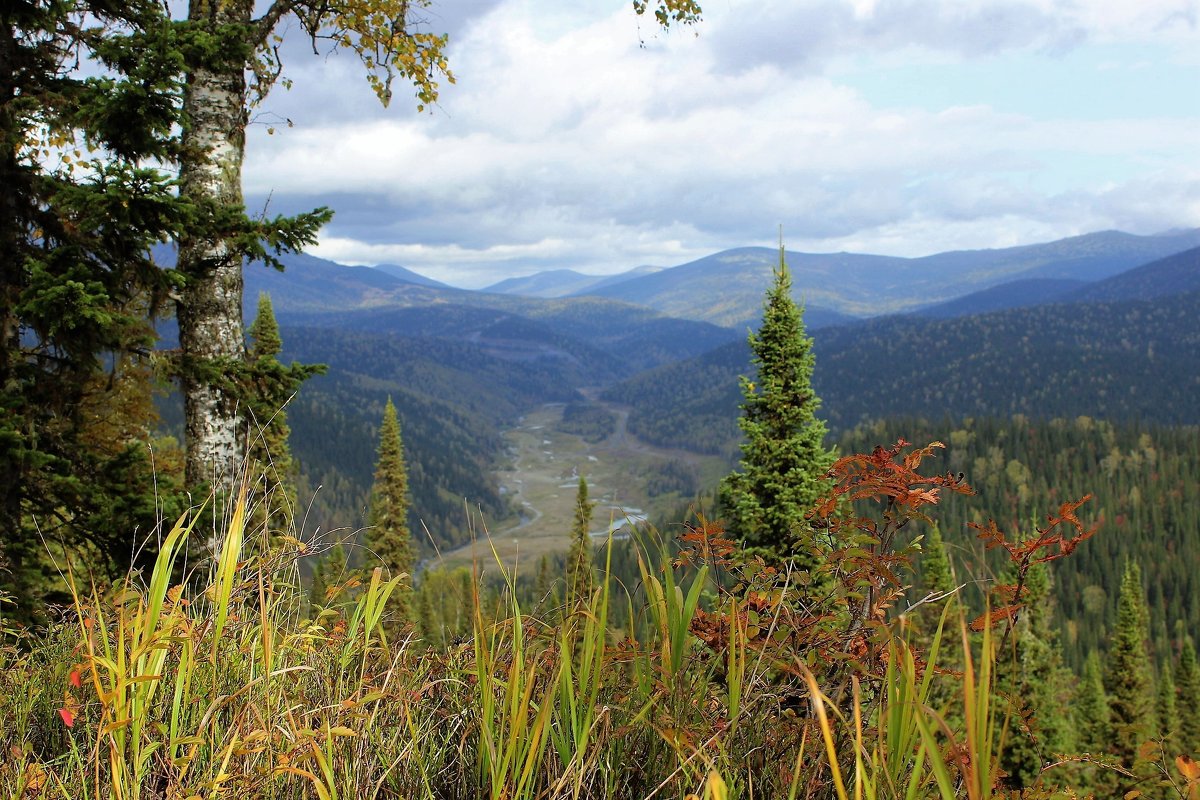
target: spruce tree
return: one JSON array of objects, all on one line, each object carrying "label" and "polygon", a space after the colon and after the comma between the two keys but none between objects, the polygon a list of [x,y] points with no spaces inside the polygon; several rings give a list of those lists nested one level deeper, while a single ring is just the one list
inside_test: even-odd
[{"label": "spruce tree", "polygon": [[[177,277],[157,268],[149,254],[152,245],[189,225],[194,210],[179,201],[169,173],[157,167],[174,159],[173,133],[181,122],[177,101],[182,85],[170,43],[174,40],[161,3],[139,0],[117,3],[82,0],[70,3],[0,2],[0,593],[12,593],[19,602],[16,616],[26,619],[43,608],[42,596],[60,572],[44,568],[44,540],[64,544],[70,552],[85,552],[89,567],[114,575],[153,559],[152,539],[160,511],[175,515],[179,504],[157,505],[174,491],[166,474],[156,487],[145,442],[153,425],[153,406],[142,401],[155,334],[149,318],[178,285]],[[124,405],[135,394],[137,411]]]},{"label": "spruce tree", "polygon": [[587,601],[591,596],[595,581],[593,571],[594,550],[590,533],[590,528],[594,507],[588,496],[588,486],[585,478],[581,475],[578,482],[574,519],[571,532],[571,544],[567,561],[567,609],[568,613],[576,604]]},{"label": "spruce tree", "polygon": [[551,613],[558,605],[557,586],[551,574],[550,556],[543,554],[540,559],[535,581],[533,601],[535,610],[540,610]]},{"label": "spruce tree", "polygon": [[439,617],[435,614],[431,586],[426,578],[419,588],[415,590],[417,598],[417,624],[423,640],[428,645],[436,643],[444,645],[444,630]]},{"label": "spruce tree", "polygon": [[263,292],[259,297],[256,317],[248,330],[251,340],[247,355],[245,403],[249,436],[248,459],[249,478],[257,488],[258,502],[248,529],[273,534],[287,529],[293,516],[297,498],[295,479],[296,468],[291,455],[289,441],[290,433],[285,406],[307,377],[325,369],[322,365],[292,365],[286,368],[278,359],[282,346],[282,340],[269,296]]},{"label": "spruce tree", "polygon": [[399,620],[409,621],[413,612],[412,578],[415,565],[415,548],[410,532],[409,518],[410,500],[400,426],[395,406],[390,397],[386,404],[381,428],[377,463],[371,496],[365,544],[372,557],[379,560],[392,576],[399,575],[406,576],[392,596],[392,606]]},{"label": "spruce tree", "polygon": [[[1076,729],[1076,752],[1094,757],[1104,757],[1108,752],[1112,738],[1109,702],[1103,683],[1101,662],[1098,651],[1091,651],[1086,659],[1082,676],[1076,689],[1073,707],[1073,718]],[[1115,789],[1115,773],[1110,770],[1090,766],[1084,773],[1086,786],[1094,791],[1096,797],[1110,796]]]},{"label": "spruce tree", "polygon": [[310,606],[314,608],[323,608],[330,604],[331,600],[328,596],[328,589],[339,585],[347,579],[347,556],[343,542],[339,541],[329,551],[318,558],[313,573],[309,596]]},{"label": "spruce tree", "polygon": [[1164,662],[1160,671],[1157,684],[1158,688],[1155,709],[1158,738],[1162,740],[1166,755],[1172,758],[1182,752],[1179,746],[1180,738],[1180,723],[1177,704],[1176,687],[1169,662]]},{"label": "spruce tree", "polygon": [[957,586],[954,575],[954,571],[938,525],[934,524],[923,544],[923,555],[921,560],[922,582],[927,592],[942,595],[952,592]]},{"label": "spruce tree", "polygon": [[720,482],[719,499],[727,531],[748,548],[756,548],[775,558],[792,557],[800,569],[812,569],[819,561],[812,551],[814,542],[808,531],[805,515],[829,486],[824,476],[834,460],[833,451],[824,446],[826,426],[815,414],[821,404],[811,387],[814,362],[811,339],[806,335],[802,311],[792,299],[791,277],[781,247],[773,284],[767,292],[761,326],[748,337],[757,377],[740,379],[743,398],[739,425],[745,437],[739,468]]},{"label": "spruce tree", "polygon": [[1200,758],[1200,667],[1197,663],[1196,651],[1192,639],[1185,636],[1181,650],[1177,673],[1178,703],[1180,714],[1179,744],[1183,751],[1195,758]]},{"label": "spruce tree", "polygon": [[1149,767],[1139,759],[1139,748],[1154,735],[1154,691],[1152,670],[1147,648],[1148,626],[1140,570],[1136,562],[1130,562],[1125,568],[1119,597],[1116,623],[1110,640],[1104,687],[1109,697],[1111,730],[1111,751],[1125,768],[1144,775]]},{"label": "spruce tree", "polygon": [[1014,632],[1011,651],[999,654],[996,683],[1007,696],[1012,709],[1017,712],[1004,750],[1001,755],[1001,764],[1012,788],[1027,788],[1040,778],[1041,766],[1055,756],[1069,751],[1073,745],[1072,727],[1064,711],[1070,698],[1070,672],[1064,667],[1053,622],[1054,610],[1048,565],[1035,564],[1026,575],[1027,596],[1025,606]]}]

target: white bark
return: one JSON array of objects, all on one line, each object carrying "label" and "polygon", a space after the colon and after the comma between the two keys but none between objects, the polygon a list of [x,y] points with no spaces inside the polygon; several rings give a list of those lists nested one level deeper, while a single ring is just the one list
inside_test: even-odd
[{"label": "white bark", "polygon": [[[203,376],[203,368],[214,359],[245,359],[242,313],[242,258],[218,232],[204,232],[181,240],[178,266],[189,278],[177,308],[182,356],[187,455],[186,480],[192,488],[206,482],[215,488],[229,488],[242,464],[244,449],[235,400]],[[184,105],[189,124],[183,140],[190,153],[181,164],[181,196],[199,201],[241,206],[243,201],[241,182],[247,117],[244,68],[239,64],[222,66],[198,65],[191,70]],[[194,21],[222,23],[249,22],[253,3],[241,0],[192,0],[188,17]]]}]

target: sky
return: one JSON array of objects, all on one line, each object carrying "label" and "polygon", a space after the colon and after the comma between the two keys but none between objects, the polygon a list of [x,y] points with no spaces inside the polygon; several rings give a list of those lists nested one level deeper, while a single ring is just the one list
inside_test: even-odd
[{"label": "sky", "polygon": [[443,83],[439,103],[422,114],[403,85],[382,109],[353,56],[316,54],[294,31],[285,37],[285,74],[295,82],[290,92],[277,87],[252,119],[244,177],[249,208],[284,214],[326,204],[337,213],[311,253],[347,264],[395,263],[453,285],[477,289],[509,277],[562,267],[600,276],[644,265],[673,266],[731,247],[775,244],[781,230],[790,251],[852,251],[904,256],[1035,243],[1111,228],[1144,235],[1200,225],[1200,0],[702,0],[704,19],[698,26],[661,32],[623,0],[437,0],[425,11],[429,29],[448,33],[454,85]]}]

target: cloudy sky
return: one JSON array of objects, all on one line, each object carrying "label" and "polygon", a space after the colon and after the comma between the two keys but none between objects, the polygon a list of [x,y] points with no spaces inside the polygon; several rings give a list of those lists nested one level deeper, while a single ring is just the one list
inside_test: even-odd
[{"label": "cloudy sky", "polygon": [[1110,228],[1145,234],[1200,225],[1200,0],[703,0],[704,22],[662,35],[623,0],[434,0],[429,24],[451,34],[451,67],[457,78],[430,113],[418,114],[409,94],[398,89],[390,109],[380,109],[354,58],[305,55],[302,42],[288,43],[287,73],[296,83],[290,93],[277,88],[251,128],[245,177],[249,204],[276,213],[329,204],[338,212],[313,253],[349,264],[395,263],[458,286],[481,287],[510,276],[563,267],[603,275],[645,264],[672,266],[729,247],[773,243],[781,224],[790,249],[908,255],[1029,243]]}]

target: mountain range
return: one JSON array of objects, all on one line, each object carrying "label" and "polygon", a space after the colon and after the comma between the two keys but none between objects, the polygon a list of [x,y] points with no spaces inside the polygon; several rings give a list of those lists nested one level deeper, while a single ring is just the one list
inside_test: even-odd
[{"label": "mountain range", "polygon": [[[1200,228],[1145,237],[1110,230],[1041,244],[989,250],[956,251],[915,258],[849,253],[786,253],[797,301],[805,302],[808,325],[814,329],[880,315],[924,310],[928,316],[953,316],[1054,300],[1095,281],[1200,245]],[[456,289],[398,266],[347,267],[307,255],[285,255],[286,273],[253,266],[247,270],[247,307],[251,307],[258,291],[269,291],[280,314],[448,304],[491,307],[528,315],[540,299],[567,303],[587,297],[640,306],[669,317],[702,321],[739,330],[755,323],[780,253],[770,248],[749,247],[728,250],[670,268],[640,267],[615,276],[591,276],[568,270],[555,270],[502,281],[482,291]]]},{"label": "mountain range", "polygon": [[[891,315],[814,332],[816,365],[813,387],[824,402],[820,415],[835,429],[845,429],[870,419],[906,415],[932,418],[1021,414],[1042,418],[1086,415],[1156,424],[1200,425],[1200,268],[1200,248],[1195,248],[1060,294],[1055,301],[1027,302],[987,313]],[[651,370],[608,388],[601,397],[630,407],[629,430],[652,443],[673,447],[691,446],[733,456],[739,436],[736,424],[740,394],[736,378],[752,371],[748,345],[738,340],[697,357]],[[706,376],[704,382],[686,381],[696,375]]]},{"label": "mountain range", "polygon": [[[359,526],[371,478],[377,426],[385,399],[392,396],[400,411],[413,482],[415,516],[431,525],[443,545],[466,537],[463,499],[497,520],[507,507],[489,467],[504,456],[500,430],[525,411],[547,402],[588,403],[590,397],[629,408],[628,430],[650,442],[733,457],[737,449],[738,377],[752,370],[744,333],[754,323],[779,253],[766,248],[742,248],[671,268],[637,271],[596,281],[572,295],[532,297],[565,289],[571,275],[496,285],[489,291],[459,290],[399,267],[349,267],[306,255],[286,256],[284,273],[254,265],[245,270],[248,319],[260,291],[269,292],[283,329],[284,358],[329,364],[329,374],[310,380],[289,410],[294,448],[309,486],[323,485],[311,510],[314,524]],[[1152,236],[1106,232],[1021,248],[950,253],[915,260],[856,254],[787,254],[799,296],[810,301],[804,317],[816,340],[815,387],[825,403],[821,413],[835,429],[887,415],[1096,415],[1169,423],[1200,424],[1200,333],[1200,230]]]}]

